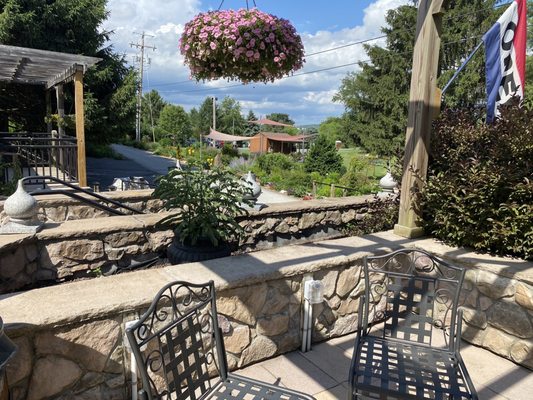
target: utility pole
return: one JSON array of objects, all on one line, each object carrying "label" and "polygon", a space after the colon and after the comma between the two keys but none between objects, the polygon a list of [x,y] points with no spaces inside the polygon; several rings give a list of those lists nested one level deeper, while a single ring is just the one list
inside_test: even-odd
[{"label": "utility pole", "polygon": [[212,126],[213,124],[213,130],[216,130],[216,102],[217,98],[214,96],[212,96],[212,117],[213,121]]},{"label": "utility pole", "polygon": [[136,48],[140,50],[140,57],[137,58],[140,64],[139,81],[137,97],[136,114],[136,135],[135,140],[140,143],[141,137],[141,116],[142,98],[144,66],[144,52],[145,48],[155,51],[157,47],[145,45],[145,36],[152,36],[150,35],[146,35],[145,32],[142,32],[141,37],[141,43],[130,43],[130,46]]},{"label": "utility pole", "polygon": [[426,180],[428,165],[428,152],[430,141],[432,122],[440,111],[440,91],[437,87],[437,81],[442,15],[447,0],[419,0],[415,45],[414,50],[406,138],[404,162],[404,170],[402,179],[399,217],[394,229],[394,233],[400,236],[411,238],[422,236],[424,231],[420,226],[419,215],[417,215],[416,193],[420,191],[422,184]]}]

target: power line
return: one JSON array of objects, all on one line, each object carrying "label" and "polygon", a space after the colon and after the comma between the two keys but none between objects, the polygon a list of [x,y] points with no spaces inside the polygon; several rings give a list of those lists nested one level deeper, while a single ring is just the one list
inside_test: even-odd
[{"label": "power line", "polygon": [[[385,38],[389,35],[386,34],[378,36],[364,39],[338,46],[303,55],[306,57],[311,57],[317,55],[342,49],[358,45],[367,43]],[[503,4],[498,4],[493,7],[486,7],[467,13],[463,13],[458,16],[448,16],[443,19],[443,23],[465,17],[482,13],[483,12],[494,10],[510,4],[511,3],[501,3]],[[158,83],[152,84],[153,87],[169,86],[193,83],[195,82],[190,79],[181,81],[174,82]],[[415,28],[407,28],[403,29],[390,30],[391,32],[398,33],[414,33]]]},{"label": "power line", "polygon": [[[335,66],[327,67],[315,70],[309,71],[304,72],[283,77],[279,79],[279,80],[292,78],[305,75],[319,73],[328,71],[371,62],[377,60],[386,58],[384,57],[378,57],[374,59],[361,60],[353,62]],[[161,93],[175,93],[177,94],[188,93],[210,91],[216,90],[220,90],[242,86],[250,86],[240,83],[239,84],[227,85],[227,86],[204,88],[180,91],[161,91]],[[444,47],[454,44],[469,41],[467,40],[478,39],[482,37],[481,35],[476,35],[478,36],[474,36],[444,43],[441,45]],[[412,51],[405,51],[405,52],[390,54],[392,53],[388,53],[384,55],[388,57],[400,55],[407,55],[412,53]],[[255,85],[252,86],[255,88]]]}]

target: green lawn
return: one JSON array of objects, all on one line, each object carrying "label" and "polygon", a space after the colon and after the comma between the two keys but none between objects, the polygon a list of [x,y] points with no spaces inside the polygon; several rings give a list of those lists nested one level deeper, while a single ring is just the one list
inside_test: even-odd
[{"label": "green lawn", "polygon": [[[387,172],[387,160],[378,158],[371,156],[367,158],[369,158],[370,167],[367,170],[367,175],[378,179],[384,176]],[[352,159],[355,157],[366,158],[367,154],[360,148],[340,148],[339,152],[343,159],[344,166],[348,168]]]}]

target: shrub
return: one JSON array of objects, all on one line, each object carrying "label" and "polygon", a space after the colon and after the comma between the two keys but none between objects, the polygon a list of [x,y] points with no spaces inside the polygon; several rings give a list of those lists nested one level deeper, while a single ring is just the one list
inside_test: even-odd
[{"label": "shrub", "polygon": [[239,155],[238,149],[234,148],[231,144],[227,143],[225,143],[221,150],[223,156],[224,155],[231,157],[231,158],[238,157]]},{"label": "shrub", "polygon": [[270,154],[265,154],[261,155],[257,158],[256,163],[257,167],[265,173],[269,174],[276,168],[283,170],[287,170],[291,169],[294,165],[294,161],[288,156],[284,154],[278,153],[272,153]]},{"label": "shrub", "polygon": [[480,121],[480,112],[475,110],[446,111],[436,123],[434,138],[431,145],[431,165],[427,184],[421,194],[421,203],[426,231],[447,243],[458,246],[469,246],[477,250],[503,255],[511,255],[533,259],[533,143],[532,127],[533,112],[514,105],[502,108],[501,118],[489,126]]},{"label": "shrub", "polygon": [[392,229],[397,221],[399,210],[399,196],[389,196],[385,198],[381,198],[376,195],[372,201],[367,201],[367,212],[363,217],[363,218],[355,222],[349,223],[344,227],[343,232],[344,234],[352,236],[359,236]]},{"label": "shrub", "polygon": [[305,170],[308,172],[319,172],[322,176],[332,172],[336,172],[343,174],[345,170],[341,156],[336,149],[334,142],[321,134],[315,141],[311,147],[304,161]]}]

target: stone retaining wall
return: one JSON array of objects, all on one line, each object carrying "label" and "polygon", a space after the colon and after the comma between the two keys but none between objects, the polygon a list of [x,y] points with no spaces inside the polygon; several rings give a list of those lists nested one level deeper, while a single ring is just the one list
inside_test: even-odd
[{"label": "stone retaining wall", "polygon": [[325,283],[325,302],[314,307],[314,342],[355,331],[359,298],[363,290],[361,275],[362,257],[404,247],[422,248],[468,269],[462,297],[465,303],[463,338],[533,370],[533,264],[524,261],[484,256],[444,246],[431,239],[408,240],[386,232],[358,238],[347,238],[294,246],[288,246],[234,257],[144,271],[39,289],[0,297],[0,312],[6,324],[6,332],[19,346],[19,352],[8,368],[8,379],[15,399],[59,399],[82,398],[128,399],[129,357],[124,348],[124,322],[137,318],[163,284],[177,279],[200,283],[213,278],[218,292],[217,305],[219,312],[227,318],[225,339],[230,368],[241,367],[299,347],[301,340],[302,281],[309,275]]},{"label": "stone retaining wall", "polygon": [[[44,196],[36,196],[39,206],[39,219],[46,222],[59,223],[66,221],[109,217],[109,213],[98,209],[64,195],[46,195]],[[111,192],[98,193],[112,200],[118,201],[143,213],[156,213],[162,210],[162,201],[151,197],[152,189],[144,190],[121,191]],[[0,201],[0,222],[4,221],[6,217],[3,211],[3,201]],[[113,208],[117,208],[116,207],[109,205]]]},{"label": "stone retaining wall", "polygon": [[[120,216],[79,220],[69,220],[59,224],[48,222],[43,230],[36,235],[8,235],[0,236],[0,294],[33,286],[38,286],[44,282],[92,277],[108,270],[115,264],[123,266],[128,264],[133,260],[143,260],[159,255],[165,255],[166,248],[173,238],[173,232],[157,227],[157,223],[166,213]],[[332,199],[280,204],[273,205],[260,211],[252,211],[249,216],[242,218],[240,222],[246,233],[246,238],[243,242],[240,251],[247,252],[285,245],[341,236],[341,228],[349,223],[357,223],[367,211],[367,201],[372,200],[371,195],[339,199]],[[61,210],[61,215],[70,213],[74,210],[65,206],[66,210]]]}]

